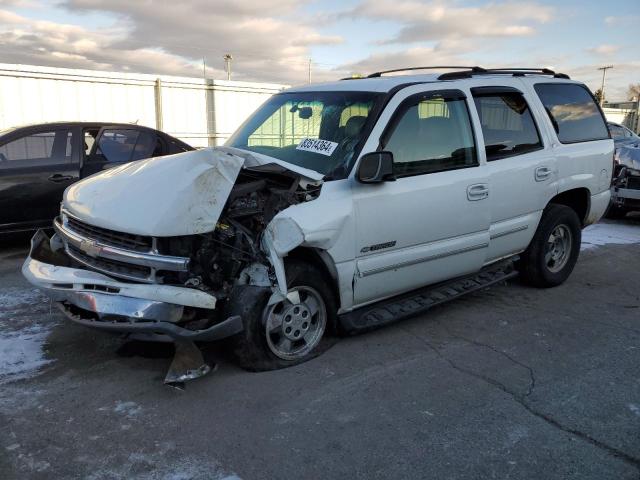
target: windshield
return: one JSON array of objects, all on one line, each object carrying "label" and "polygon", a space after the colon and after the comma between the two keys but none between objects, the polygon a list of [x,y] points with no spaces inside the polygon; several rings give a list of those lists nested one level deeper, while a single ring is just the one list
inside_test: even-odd
[{"label": "windshield", "polygon": [[373,107],[383,94],[373,92],[330,92],[283,93],[273,96],[252,115],[224,145],[262,154],[296,165],[313,170],[333,178],[341,178],[347,175],[357,149],[362,139]]}]

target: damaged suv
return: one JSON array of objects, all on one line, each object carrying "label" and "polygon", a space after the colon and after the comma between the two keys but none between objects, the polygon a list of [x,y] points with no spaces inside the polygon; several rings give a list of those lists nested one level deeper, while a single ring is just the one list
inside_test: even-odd
[{"label": "damaged suv", "polygon": [[166,380],[177,381],[196,377],[208,371],[193,342],[232,337],[241,365],[259,371],[293,365],[317,355],[328,332],[356,332],[371,329],[423,311],[436,304],[520,274],[528,283],[542,288],[558,285],[569,276],[578,258],[582,228],[600,219],[610,202],[613,144],[602,113],[586,86],[549,70],[511,69],[493,70],[465,67],[438,74],[392,75],[382,71],[365,78],[294,88],[272,97],[239,128],[225,146],[136,162],[100,173],[67,188],[52,238],[38,231],[22,272],[31,283],[44,290],[73,322],[106,331],[173,340],[186,359]]}]

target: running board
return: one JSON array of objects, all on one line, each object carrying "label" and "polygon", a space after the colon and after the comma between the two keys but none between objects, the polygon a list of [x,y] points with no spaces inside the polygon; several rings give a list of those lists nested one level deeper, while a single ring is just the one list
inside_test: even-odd
[{"label": "running board", "polygon": [[460,297],[465,294],[477,291],[498,283],[505,281],[518,275],[514,267],[514,258],[505,262],[501,262],[490,266],[473,275],[462,277],[449,281],[417,290],[360,308],[351,312],[340,315],[338,321],[343,331],[348,334],[354,334],[374,329],[423,313],[432,307]]}]

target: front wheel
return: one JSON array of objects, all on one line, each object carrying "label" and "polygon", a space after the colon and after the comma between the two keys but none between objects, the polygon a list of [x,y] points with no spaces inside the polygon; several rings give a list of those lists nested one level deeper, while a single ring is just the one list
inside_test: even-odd
[{"label": "front wheel", "polygon": [[528,248],[522,255],[518,265],[521,276],[525,282],[534,286],[543,288],[556,286],[561,284],[568,278],[576,264],[579,255],[581,240],[581,226],[577,215],[573,209],[563,205],[551,204],[544,211],[538,228]]},{"label": "front wheel", "polygon": [[242,367],[252,371],[263,371],[289,367],[307,361],[322,352],[325,346],[325,334],[329,326],[333,324],[336,311],[335,302],[329,283],[323,274],[316,267],[297,261],[292,261],[287,265],[286,272],[289,289],[289,296],[293,301],[285,300],[269,305],[270,290],[260,289],[256,287],[239,287],[230,300],[227,310],[228,315],[241,315],[245,328],[236,339],[235,355]]}]

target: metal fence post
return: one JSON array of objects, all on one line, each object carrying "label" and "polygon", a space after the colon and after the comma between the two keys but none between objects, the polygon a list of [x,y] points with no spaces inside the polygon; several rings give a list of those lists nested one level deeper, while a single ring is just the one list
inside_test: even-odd
[{"label": "metal fence post", "polygon": [[156,128],[158,130],[163,130],[163,121],[162,98],[162,82],[160,78],[157,78],[154,86],[155,106]]}]

